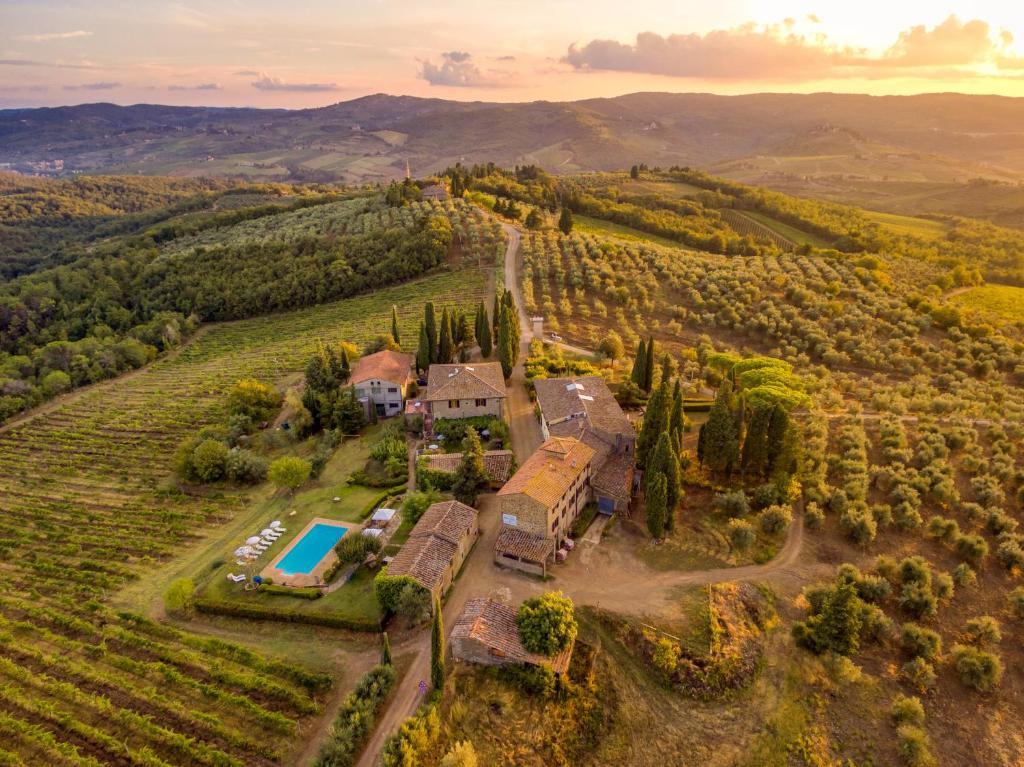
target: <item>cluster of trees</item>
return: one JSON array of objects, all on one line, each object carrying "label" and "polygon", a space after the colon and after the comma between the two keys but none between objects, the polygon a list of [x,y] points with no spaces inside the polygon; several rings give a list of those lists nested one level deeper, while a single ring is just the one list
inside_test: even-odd
[{"label": "cluster of trees", "polygon": [[262,423],[273,417],[281,407],[281,396],[273,387],[253,379],[244,379],[237,382],[227,395],[227,424],[203,428],[197,435],[186,439],[179,447],[174,458],[175,468],[180,477],[188,482],[211,483],[223,480],[246,484],[258,483],[267,478],[269,470],[266,460],[246,447],[249,435]]},{"label": "cluster of trees", "polygon": [[346,386],[351,376],[351,364],[359,354],[351,343],[342,342],[335,348],[320,341],[306,367],[305,387],[300,401],[294,394],[289,394],[288,404],[294,411],[292,426],[300,435],[321,430],[332,430],[342,434],[357,434],[367,421],[364,408],[357,398],[354,387]]},{"label": "cluster of trees", "polygon": [[495,296],[492,319],[496,341],[496,353],[506,379],[510,377],[519,357],[521,344],[521,330],[518,313],[511,290],[498,291]]},{"label": "cluster of trees", "polygon": [[424,305],[424,318],[420,323],[416,356],[416,365],[418,370],[425,371],[434,363],[449,364],[457,360],[464,361],[473,345],[478,342],[485,357],[490,355],[491,347],[490,333],[483,305],[478,306],[472,327],[468,315],[455,308],[444,307],[439,319],[432,301]]},{"label": "cluster of trees", "polygon": [[572,600],[561,592],[548,592],[539,596],[528,599],[521,603],[517,615],[517,625],[521,641],[526,649],[532,652],[547,656],[553,656],[571,646],[576,638],[578,630]]},{"label": "cluster of trees", "polygon": [[648,401],[636,447],[637,465],[644,470],[646,516],[648,529],[653,537],[659,538],[675,527],[675,511],[683,499],[682,474],[689,463],[689,457],[683,450],[683,437],[686,427],[681,386],[677,377],[673,384],[670,376],[664,375]]}]

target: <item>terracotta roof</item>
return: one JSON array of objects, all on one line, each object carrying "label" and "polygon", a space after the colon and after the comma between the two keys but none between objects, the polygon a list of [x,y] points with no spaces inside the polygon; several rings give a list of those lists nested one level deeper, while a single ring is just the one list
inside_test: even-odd
[{"label": "terracotta roof", "polygon": [[487,598],[475,598],[467,602],[463,611],[452,628],[451,637],[455,639],[473,639],[494,650],[511,663],[550,666],[557,674],[565,673],[568,669],[572,651],[572,645],[554,656],[549,657],[528,651],[521,642],[516,620],[517,609]]},{"label": "terracotta roof", "polygon": [[457,547],[451,542],[434,534],[416,537],[412,537],[404,544],[388,566],[387,572],[388,576],[409,576],[429,590],[434,591],[441,584],[444,573],[453,560]]},{"label": "terracotta roof", "polygon": [[426,401],[435,401],[482,398],[506,398],[505,382],[500,363],[494,362],[478,362],[470,364],[434,364],[429,367],[427,392],[420,398]]},{"label": "terracotta roof", "polygon": [[[494,451],[484,451],[483,456],[484,469],[492,482],[506,483],[509,478],[514,462],[514,453],[509,450],[498,450]],[[457,469],[462,459],[463,453],[447,453],[431,452],[424,455],[422,459],[428,469],[439,472],[454,473]]]},{"label": "terracotta roof", "polygon": [[616,435],[621,434],[631,439],[635,438],[635,429],[624,413],[602,377],[597,375],[569,378],[536,379],[534,383],[538,403],[552,435],[565,436],[576,436],[578,423],[584,423],[610,444],[614,445]]},{"label": "terracotta roof", "polygon": [[390,350],[385,350],[361,357],[353,366],[350,383],[355,384],[369,380],[380,380],[404,384],[411,375],[411,368],[414,361],[413,355]]},{"label": "terracotta roof", "polygon": [[632,494],[632,484],[634,472],[633,455],[619,452],[612,454],[594,472],[591,478],[591,485],[595,490],[628,502]]},{"label": "terracotta roof", "polygon": [[539,536],[533,535],[515,527],[503,525],[495,542],[494,550],[500,554],[507,554],[531,562],[544,563],[552,553],[552,543],[549,539]]},{"label": "terracotta roof", "polygon": [[594,450],[580,440],[572,438],[552,437],[539,447],[524,463],[498,493],[499,496],[522,493],[538,501],[548,508],[553,508],[579,476],[585,472],[594,455]]},{"label": "terracotta roof", "polygon": [[474,508],[455,500],[433,503],[423,514],[410,533],[410,539],[420,537],[433,535],[444,539],[456,545],[467,532],[471,530],[478,513]]}]

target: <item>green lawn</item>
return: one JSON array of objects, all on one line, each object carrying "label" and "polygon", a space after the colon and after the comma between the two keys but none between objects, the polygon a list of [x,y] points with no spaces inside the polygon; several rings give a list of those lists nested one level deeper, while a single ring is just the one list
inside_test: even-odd
[{"label": "green lawn", "polygon": [[867,218],[881,225],[885,229],[895,234],[919,237],[925,239],[937,239],[943,237],[948,230],[948,226],[942,222],[909,216],[865,210],[864,212]]},{"label": "green lawn", "polygon": [[1024,323],[1024,287],[990,284],[972,288],[950,299],[950,303],[954,304],[969,314],[975,315],[980,319],[997,324],[1009,324]]}]

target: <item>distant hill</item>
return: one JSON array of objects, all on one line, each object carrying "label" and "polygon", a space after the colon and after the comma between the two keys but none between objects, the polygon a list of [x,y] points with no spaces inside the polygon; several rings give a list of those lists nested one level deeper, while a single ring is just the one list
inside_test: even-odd
[{"label": "distant hill", "polygon": [[810,194],[824,180],[835,197],[852,184],[937,183],[956,186],[976,177],[1016,184],[1024,175],[1024,99],[950,94],[880,97],[838,94],[763,94],[736,96],[698,94],[638,93],[619,97],[571,102],[492,103],[462,102],[378,94],[317,109],[280,110],[92,104],[70,107],[0,111],[0,165],[24,172],[66,173],[75,172],[207,176],[287,181],[383,181],[404,175],[407,161],[419,177],[456,162],[537,163],[555,172],[619,169],[641,161],[653,166],[690,165],[749,182]]}]

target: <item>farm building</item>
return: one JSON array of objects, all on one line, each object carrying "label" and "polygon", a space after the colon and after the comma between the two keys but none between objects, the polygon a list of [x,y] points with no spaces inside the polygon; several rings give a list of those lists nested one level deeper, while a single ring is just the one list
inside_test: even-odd
[{"label": "farm building", "polygon": [[434,364],[429,367],[427,389],[421,399],[425,403],[432,418],[456,419],[480,416],[503,417],[506,397],[505,382],[500,363],[494,362],[481,362],[470,364]]},{"label": "farm building", "polygon": [[[495,562],[536,573],[536,562],[523,557],[525,549],[552,552],[560,548],[573,524],[591,497],[591,479],[594,450],[582,441],[574,438],[552,437],[542,444],[526,461],[498,493],[502,515],[502,528],[495,546]],[[507,528],[512,528],[533,540],[528,542],[523,535],[503,534]]]},{"label": "farm building", "polygon": [[421,191],[422,199],[426,201],[429,200],[434,200],[443,201],[448,199],[449,195],[447,190],[442,184],[434,184],[423,188]]},{"label": "farm building", "polygon": [[408,539],[390,563],[386,574],[394,577],[409,576],[440,599],[450,586],[479,534],[478,511],[455,500],[431,504],[412,530]]},{"label": "farm building", "polygon": [[359,358],[353,367],[350,382],[355,389],[357,398],[365,403],[368,418],[374,411],[378,417],[397,415],[403,411],[403,404],[409,385],[413,382],[412,367],[414,360],[414,355],[389,350],[385,350]]},{"label": "farm building", "polygon": [[517,612],[515,608],[488,598],[476,598],[468,601],[462,613],[456,621],[450,635],[450,646],[455,660],[492,666],[513,665],[549,666],[559,676],[567,672],[572,654],[572,646],[551,657],[531,652],[524,647],[521,641],[516,620]]},{"label": "farm building", "polygon": [[[483,464],[491,485],[500,487],[506,483],[510,477],[515,464],[513,451],[507,450],[495,450],[483,452]],[[433,452],[424,454],[420,460],[425,468],[431,471],[454,475],[462,460],[463,453],[446,453]]]},{"label": "farm building", "polygon": [[636,432],[601,376],[587,376],[572,378],[538,379],[534,384],[541,416],[541,429],[544,437],[571,437],[581,440],[594,450],[591,486],[600,511],[607,514],[626,510],[632,497]]}]

